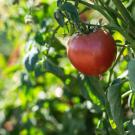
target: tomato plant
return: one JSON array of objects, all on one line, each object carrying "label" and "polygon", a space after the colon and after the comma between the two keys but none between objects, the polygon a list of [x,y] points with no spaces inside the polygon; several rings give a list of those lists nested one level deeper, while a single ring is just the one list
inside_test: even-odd
[{"label": "tomato plant", "polygon": [[[46,0],[2,0],[0,6],[0,105],[0,135],[83,135],[135,135],[135,45],[135,0]],[[74,67],[78,69],[79,73]],[[100,73],[102,76],[98,77]]]}]

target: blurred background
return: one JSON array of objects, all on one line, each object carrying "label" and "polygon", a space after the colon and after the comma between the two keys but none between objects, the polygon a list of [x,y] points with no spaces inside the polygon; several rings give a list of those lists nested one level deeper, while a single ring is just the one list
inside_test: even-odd
[{"label": "blurred background", "polygon": [[[58,25],[54,17],[54,13],[57,7],[57,4],[55,0],[34,0],[36,1],[28,0],[0,0],[0,135],[83,135],[94,135],[95,129],[102,117],[102,103],[91,90],[91,81],[86,77],[76,71],[70,63],[66,56],[66,49],[64,45],[67,41],[61,40],[68,29],[60,28],[55,37],[53,33],[55,33]],[[104,23],[108,23],[98,12],[91,10],[79,17],[85,22],[90,18],[92,23],[98,23],[95,21],[102,18]],[[114,76],[121,75],[126,68],[128,62],[120,60],[120,66],[114,69]],[[123,36],[116,32],[113,36],[124,42]],[[108,76],[106,72],[103,81],[103,85],[105,84]],[[124,84],[123,91],[128,89],[128,84]],[[127,50],[125,50],[123,58],[127,56]],[[90,13],[92,17],[88,17]],[[83,7],[79,8],[83,10]]]}]

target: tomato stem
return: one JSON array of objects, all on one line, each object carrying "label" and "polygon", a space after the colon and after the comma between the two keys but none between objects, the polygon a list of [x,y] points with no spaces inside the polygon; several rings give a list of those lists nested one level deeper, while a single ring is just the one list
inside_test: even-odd
[{"label": "tomato stem", "polygon": [[132,93],[132,90],[130,90],[126,92],[120,97],[124,98],[128,96]]},{"label": "tomato stem", "polygon": [[[84,5],[88,7],[89,8],[90,8],[94,9],[98,11],[106,17],[110,22],[114,22],[113,18],[103,10],[103,8],[98,5],[94,5],[84,1],[80,0],[79,2]],[[71,0],[69,1],[73,1],[75,0]]]},{"label": "tomato stem", "polygon": [[[98,4],[98,3],[93,4],[80,0],[79,1],[79,3],[84,5],[88,7],[89,8],[95,9],[96,10],[100,12],[100,13],[111,23],[102,27],[105,27],[109,29],[113,29],[119,31],[127,40],[130,44],[129,44],[132,48],[134,51],[135,53],[135,41],[132,37],[133,37],[135,37],[134,35],[135,31],[134,25],[135,23],[131,17],[127,10],[124,6],[120,0],[113,0],[114,3],[116,7],[120,12],[122,14],[120,14],[114,10],[112,9],[108,11],[110,12],[105,12],[104,8],[99,5]],[[122,23],[122,25],[119,25],[116,21],[117,16],[121,21]],[[111,17],[111,12],[113,12],[116,16],[116,17],[115,19],[112,15]],[[130,25],[127,25],[126,21],[130,22],[128,24]],[[73,0],[68,0],[71,1],[75,1]],[[131,34],[132,36],[131,38]],[[103,2],[102,3],[103,5]]]},{"label": "tomato stem", "polygon": [[[125,22],[126,20],[128,25],[129,23],[129,25],[132,29],[130,30],[133,30],[133,34],[135,32],[135,28],[134,27],[135,23],[133,19],[131,17],[127,10],[124,6],[120,0],[113,0],[114,3],[116,7],[120,12],[125,20]],[[134,34],[133,35],[134,37]]]},{"label": "tomato stem", "polygon": [[115,66],[116,66],[122,55],[126,47],[124,45],[120,52],[115,62],[110,70],[110,75],[109,76],[107,88],[110,86],[113,73],[113,70]]}]

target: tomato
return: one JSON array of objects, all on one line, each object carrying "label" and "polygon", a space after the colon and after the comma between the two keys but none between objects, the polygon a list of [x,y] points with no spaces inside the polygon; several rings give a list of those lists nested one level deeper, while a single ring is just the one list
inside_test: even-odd
[{"label": "tomato", "polygon": [[117,50],[115,44],[115,42],[111,35],[107,32],[100,29],[90,34],[79,34],[71,38],[68,42],[67,51],[67,55],[74,67],[84,74],[92,76],[98,76],[102,74],[106,71],[108,70],[108,69],[112,64],[116,57],[116,54]]},{"label": "tomato", "polygon": [[79,15],[81,22],[85,22],[84,23],[89,21],[90,18],[89,17],[91,13],[91,10],[88,10],[84,12]]},{"label": "tomato", "polygon": [[88,21],[88,17],[84,14],[80,14],[80,19],[83,23],[84,22]]}]

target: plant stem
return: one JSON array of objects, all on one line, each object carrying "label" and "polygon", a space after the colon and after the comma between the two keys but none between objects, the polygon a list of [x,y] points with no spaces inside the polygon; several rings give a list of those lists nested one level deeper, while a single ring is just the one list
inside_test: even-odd
[{"label": "plant stem", "polygon": [[116,7],[120,12],[124,18],[127,22],[127,24],[130,23],[128,24],[134,25],[134,22],[127,10],[124,6],[120,0],[113,0],[114,3]]},{"label": "plant stem", "polygon": [[60,25],[56,27],[53,31],[53,33],[50,40],[49,45],[47,50],[46,55],[48,55],[51,45],[50,45],[52,42],[55,36],[55,35],[60,28]]},{"label": "plant stem", "polygon": [[127,23],[126,22],[119,12],[118,12],[114,9],[110,7],[105,3],[103,2],[105,1],[100,0],[99,1],[104,8],[108,13],[112,15],[113,13],[116,17],[115,20],[117,24],[117,17],[122,21],[125,26],[127,26]]},{"label": "plant stem", "polygon": [[102,26],[108,29],[110,28],[116,30],[122,34],[127,40],[130,44],[129,43],[130,47],[134,50],[135,53],[135,39],[134,41],[123,27],[119,27],[118,25],[114,24],[113,25],[109,24],[104,26]]},{"label": "plant stem", "polygon": [[[107,19],[111,22],[113,23],[114,21],[112,17],[104,11],[102,7],[98,5],[91,4],[87,2],[80,0],[79,0],[79,4],[80,3],[88,7],[89,8],[90,8],[94,9],[98,11],[103,15],[105,15],[103,16],[107,18],[105,19]],[[73,0],[68,0],[71,1],[75,1]]]},{"label": "plant stem", "polygon": [[132,92],[132,90],[130,90],[126,92],[120,97],[124,98],[131,94]]},{"label": "plant stem", "polygon": [[[130,15],[127,10],[124,6],[120,0],[113,0],[114,3],[116,7],[120,12],[125,20],[129,26],[129,31],[135,38],[134,34],[135,32],[134,24],[135,26],[135,23],[131,16]],[[130,30],[130,28],[131,28],[131,29]]]},{"label": "plant stem", "polygon": [[[118,26],[115,22],[113,18],[113,17],[104,11],[104,9],[98,5],[94,5],[81,0],[79,2],[84,5],[90,8],[92,8],[100,12],[110,23],[108,26],[113,28],[121,33],[127,40],[128,42],[129,40],[130,45],[135,52],[135,46],[134,48],[135,41],[129,36],[128,32],[134,36],[135,36],[134,33],[135,33],[134,22],[131,17],[127,10],[126,9],[123,5],[120,0],[113,0],[116,6],[120,11],[124,18],[124,21],[121,16],[120,20],[121,18],[122,20],[125,25],[125,21],[126,23],[128,20],[129,24],[129,26],[128,30],[125,30],[125,28]],[[121,15],[117,16],[120,17],[120,16]],[[104,26],[107,27],[107,26],[108,25]],[[133,32],[131,31],[134,30]],[[70,0],[72,1],[74,0]],[[128,24],[127,22],[126,25],[127,24]]]},{"label": "plant stem", "polygon": [[124,45],[120,52],[118,57],[117,58],[117,59],[111,69],[110,72],[108,83],[107,89],[108,88],[111,82],[112,74],[113,74],[113,70],[116,65],[120,59],[122,54],[123,54],[124,49],[125,51],[125,47]]},{"label": "plant stem", "polygon": [[117,47],[123,47],[121,48],[126,47],[128,48],[130,46],[124,45],[116,44]]},{"label": "plant stem", "polygon": [[[132,19],[126,8],[125,8],[120,0],[113,0],[113,2],[114,2],[116,6],[119,10],[122,15],[122,16],[116,12],[115,13],[115,14],[124,24],[125,25],[125,21],[127,25],[128,24],[126,28],[124,27],[126,26],[120,26],[116,23],[113,17],[107,12],[106,13],[106,9],[105,11],[104,8],[96,4],[95,5],[81,0],[79,0],[79,3],[84,5],[88,7],[89,8],[95,9],[96,10],[100,12],[100,13],[111,23],[105,26],[102,27],[111,28],[120,32],[127,40],[130,44],[129,43],[130,47],[134,50],[135,53],[135,40],[128,34],[132,34],[133,37],[135,37],[134,32],[135,34],[135,30],[134,26],[135,22]],[[75,1],[73,0],[68,0],[71,1]]]}]

